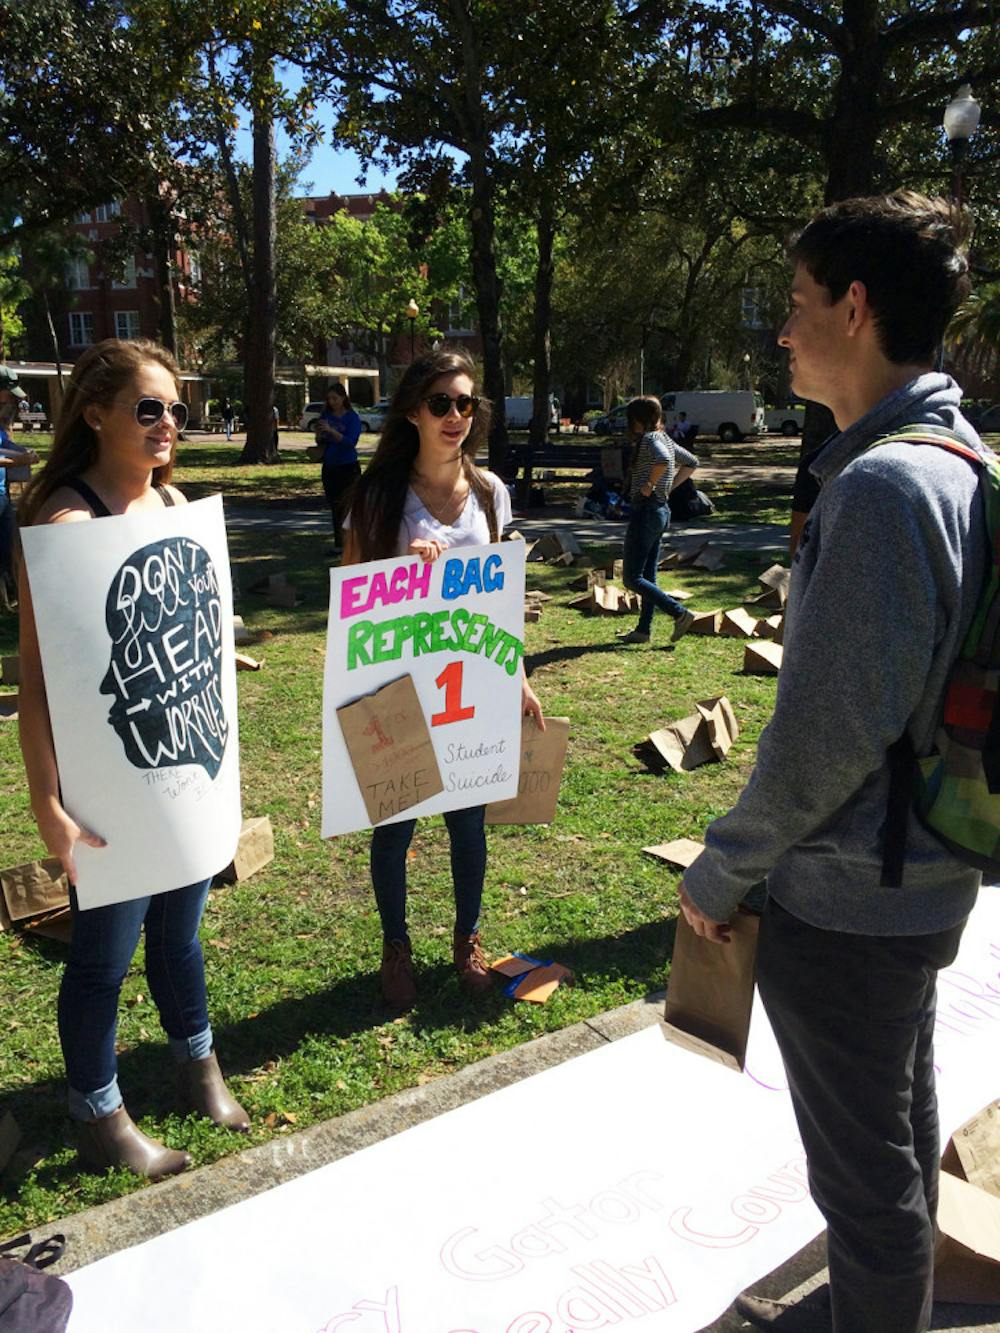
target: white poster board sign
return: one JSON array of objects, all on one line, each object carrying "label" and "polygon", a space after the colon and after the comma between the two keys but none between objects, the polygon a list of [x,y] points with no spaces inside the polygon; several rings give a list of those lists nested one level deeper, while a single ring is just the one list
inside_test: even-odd
[{"label": "white poster board sign", "polygon": [[[519,774],[525,548],[521,541],[451,549],[430,565],[410,556],[332,569],[323,710],[323,838],[404,819],[506,799],[516,794]],[[439,793],[421,800],[419,783],[378,780],[376,773],[357,775],[337,710],[407,675],[412,679],[440,773]],[[392,745],[391,728],[374,734],[375,747]],[[369,818],[369,808],[385,812],[382,818]]]},{"label": "white poster board sign", "polygon": [[[771,1271],[819,1233],[823,1221],[807,1193],[804,1160],[777,1048],[762,1007],[756,1005],[743,1075],[668,1043],[654,1027],[545,1071],[252,1198],[91,1265],[67,1278],[76,1295],[71,1333],[104,1333],[110,1308],[118,1326],[150,1333],[207,1333],[222,1328],[255,1333],[562,1333],[608,1328],[693,1333],[720,1315],[737,1294]],[[984,889],[953,967],[941,973],[936,1037],[943,1139],[999,1093],[995,1051],[1000,1027],[1000,891]]]},{"label": "white poster board sign", "polygon": [[189,504],[84,522],[28,527],[22,533],[64,805],[74,819],[107,840],[102,850],[76,845],[79,905],[88,908],[170,890],[208,878],[231,861],[241,828],[236,690],[230,568],[221,496]]}]

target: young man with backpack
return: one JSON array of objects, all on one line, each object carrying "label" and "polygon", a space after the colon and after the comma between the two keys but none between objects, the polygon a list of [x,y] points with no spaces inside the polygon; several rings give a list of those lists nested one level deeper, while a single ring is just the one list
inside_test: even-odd
[{"label": "young man with backpack", "polygon": [[959,410],[961,391],[951,377],[933,370],[948,321],[969,287],[955,216],[947,202],[904,193],[834,204],[814,218],[793,246],[792,310],[778,340],[788,351],[794,394],[830,406],[838,427],[812,463],[821,488],[794,559],[775,712],[759,743],[755,769],[734,808],[708,828],[704,851],[683,876],[681,907],[695,931],[725,948],[731,914],[748,888],[766,875],[769,894],[760,929],[757,982],[783,1057],[806,1155],[813,1197],[827,1221],[830,1309],[807,1313],[745,1295],[736,1306],[755,1326],[843,1333],[921,1333],[930,1326],[939,1144],[932,1047],[937,971],[953,962],[981,875],[921,822],[912,799],[919,785],[916,760],[936,753],[949,680],[974,621],[992,563],[985,508],[993,485],[985,450]]}]

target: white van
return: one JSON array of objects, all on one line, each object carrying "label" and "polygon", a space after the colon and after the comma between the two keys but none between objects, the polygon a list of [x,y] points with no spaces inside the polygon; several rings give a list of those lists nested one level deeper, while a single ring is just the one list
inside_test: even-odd
[{"label": "white van", "polygon": [[668,428],[675,423],[680,412],[685,412],[689,421],[697,425],[700,436],[717,435],[723,442],[734,442],[766,432],[763,396],[751,390],[719,391],[692,390],[667,393],[661,396],[665,424]]},{"label": "white van", "polygon": [[[514,396],[505,398],[505,415],[507,428],[516,430],[529,428],[532,419],[534,401],[532,396]],[[549,400],[550,408],[549,427],[558,428],[560,419],[560,403],[551,394]]]}]

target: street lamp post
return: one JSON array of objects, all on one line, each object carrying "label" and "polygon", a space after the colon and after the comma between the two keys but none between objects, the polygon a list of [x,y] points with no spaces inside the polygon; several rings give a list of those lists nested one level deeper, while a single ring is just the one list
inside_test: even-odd
[{"label": "street lamp post", "polygon": [[411,363],[414,359],[415,351],[415,321],[420,312],[419,307],[415,300],[411,298],[408,303],[405,312],[406,317],[410,320],[410,355]]},{"label": "street lamp post", "polygon": [[963,204],[963,187],[962,164],[967,154],[970,139],[978,127],[982,110],[972,94],[971,85],[963,83],[944,111],[943,126],[948,142],[952,165],[952,177],[951,190],[954,201],[960,209]]},{"label": "street lamp post", "polygon": [[747,389],[751,388],[751,356],[749,352],[745,352],[742,358],[744,369]]}]

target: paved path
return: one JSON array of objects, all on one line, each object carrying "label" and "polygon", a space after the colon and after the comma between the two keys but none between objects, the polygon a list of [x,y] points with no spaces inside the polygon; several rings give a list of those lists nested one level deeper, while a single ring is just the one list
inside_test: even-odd
[{"label": "paved path", "polygon": [[[709,539],[716,545],[731,550],[750,550],[783,554],[787,553],[787,527],[775,524],[713,524],[692,522],[673,526],[668,537],[672,545],[679,546]],[[242,506],[226,502],[226,520],[229,531],[282,531],[314,532],[327,537],[330,531],[329,514],[325,507]],[[574,517],[567,508],[554,506],[549,510],[534,510],[524,514],[515,514],[512,526],[532,540],[552,530],[570,531],[582,544],[621,546],[626,526],[623,522]]]}]

